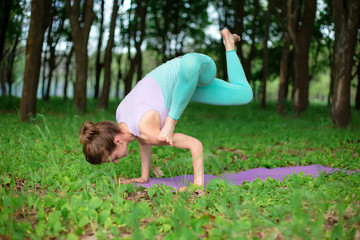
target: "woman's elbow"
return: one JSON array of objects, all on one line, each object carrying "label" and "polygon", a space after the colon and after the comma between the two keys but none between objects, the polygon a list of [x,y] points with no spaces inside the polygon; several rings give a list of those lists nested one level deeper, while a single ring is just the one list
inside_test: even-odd
[{"label": "woman's elbow", "polygon": [[195,156],[202,155],[203,153],[203,146],[202,142],[197,139],[194,139],[193,144],[192,142],[190,150],[193,156]]}]

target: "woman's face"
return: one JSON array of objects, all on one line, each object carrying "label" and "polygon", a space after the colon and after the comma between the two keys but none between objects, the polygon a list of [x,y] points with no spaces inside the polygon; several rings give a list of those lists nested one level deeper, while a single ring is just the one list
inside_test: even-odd
[{"label": "woman's face", "polygon": [[107,159],[104,159],[103,163],[109,162],[113,162],[113,163],[117,164],[120,158],[126,157],[128,154],[128,145],[126,142],[123,142],[119,143],[115,143],[115,147],[116,146],[113,152],[109,155]]}]

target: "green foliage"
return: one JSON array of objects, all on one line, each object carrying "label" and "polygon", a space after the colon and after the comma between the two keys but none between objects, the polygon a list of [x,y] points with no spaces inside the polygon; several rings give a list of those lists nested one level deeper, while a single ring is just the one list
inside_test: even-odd
[{"label": "green foliage", "polygon": [[[107,164],[92,166],[85,161],[77,139],[80,126],[87,118],[95,121],[114,120],[114,111],[95,111],[93,100],[89,100],[90,113],[82,116],[72,112],[71,101],[63,102],[59,98],[46,103],[40,101],[38,105],[41,112],[28,123],[19,122],[16,109],[20,101],[14,98],[2,98],[0,125],[2,136],[0,140],[0,237],[8,237],[16,239],[29,238],[56,238],[77,239],[92,236],[101,239],[117,237],[139,239],[193,239],[198,238],[221,239],[271,239],[275,238],[294,239],[353,239],[359,231],[360,172],[348,175],[344,173],[324,174],[315,179],[302,173],[289,176],[282,182],[270,178],[264,181],[245,182],[239,186],[232,185],[222,180],[211,180],[202,196],[193,184],[183,193],[163,185],[145,189],[130,184],[120,185],[115,181],[120,177],[138,177],[141,172],[137,143],[130,144],[130,155],[117,165]],[[285,118],[275,114],[276,106],[270,104],[267,110],[263,110],[255,103],[238,107],[219,107],[191,103],[178,123],[176,130],[196,137],[203,142],[205,154],[205,170],[207,174],[221,175],[226,172],[237,172],[258,167],[272,168],[276,167],[317,164],[349,170],[359,169],[360,116],[358,112],[353,112],[352,123],[348,129],[333,129],[329,118],[330,108],[322,106],[311,106],[306,114],[297,119],[289,113]],[[162,168],[166,178],[192,172],[190,152],[168,147],[154,147],[152,163]],[[110,109],[115,109],[119,102],[110,102]]]}]

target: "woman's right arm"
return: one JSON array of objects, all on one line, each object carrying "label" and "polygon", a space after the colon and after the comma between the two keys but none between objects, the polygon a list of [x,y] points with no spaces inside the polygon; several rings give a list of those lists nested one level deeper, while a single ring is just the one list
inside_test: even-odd
[{"label": "woman's right arm", "polygon": [[174,133],[173,138],[173,146],[178,148],[187,149],[191,151],[192,158],[193,162],[194,178],[194,184],[204,187],[204,169],[203,150],[203,146],[201,142],[197,139],[193,137],[180,133]]}]

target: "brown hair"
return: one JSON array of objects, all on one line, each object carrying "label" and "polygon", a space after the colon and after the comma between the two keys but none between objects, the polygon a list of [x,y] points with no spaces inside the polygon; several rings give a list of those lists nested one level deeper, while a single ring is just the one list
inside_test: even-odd
[{"label": "brown hair", "polygon": [[109,155],[115,149],[114,139],[117,134],[121,133],[118,125],[110,121],[105,121],[99,122],[95,124],[91,121],[87,121],[82,124],[79,133],[79,141],[83,146],[83,152],[87,161],[92,164],[101,164],[104,155],[107,154]]}]

